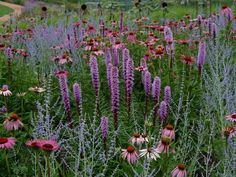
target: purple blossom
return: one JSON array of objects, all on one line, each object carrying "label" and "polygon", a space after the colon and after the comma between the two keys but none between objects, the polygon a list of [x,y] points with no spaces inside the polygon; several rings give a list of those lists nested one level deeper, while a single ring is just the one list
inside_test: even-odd
[{"label": "purple blossom", "polygon": [[202,16],[200,15],[198,15],[197,20],[199,28],[200,27],[202,23],[203,19],[202,21]]},{"label": "purple blossom", "polygon": [[[140,60],[140,66],[144,68],[148,69],[147,66],[146,60],[143,58]],[[146,71],[142,71],[142,82],[144,85],[144,76]]]},{"label": "purple blossom", "polygon": [[123,22],[124,14],[125,13],[121,12],[120,17],[120,32],[123,32]]},{"label": "purple blossom", "polygon": [[73,88],[74,98],[77,106],[77,110],[80,116],[81,106],[82,100],[81,91],[80,87],[78,83],[74,83]]},{"label": "purple blossom", "polygon": [[110,48],[106,48],[108,49],[105,49],[105,63],[107,67],[110,62],[111,64],[112,58]]},{"label": "purple blossom", "polygon": [[132,59],[131,58],[129,59],[128,60],[126,64],[126,76],[125,80],[126,94],[127,94],[126,97],[128,108],[128,112],[130,112],[132,95],[133,88],[134,74],[134,64]]},{"label": "purple blossom", "polygon": [[130,57],[129,54],[129,50],[126,48],[125,47],[122,51],[122,65],[123,77],[125,80],[126,74],[126,66],[127,62]]},{"label": "purple blossom", "polygon": [[107,138],[108,132],[108,117],[103,116],[101,119],[101,124],[100,122],[102,137],[102,138],[104,142]]},{"label": "purple blossom", "polygon": [[114,126],[116,131],[118,128],[118,119],[119,103],[119,72],[117,67],[113,66],[112,68],[111,75],[111,84],[110,88],[111,92],[111,100],[112,110],[114,121]]},{"label": "purple blossom", "polygon": [[167,105],[169,106],[171,102],[171,90],[170,86],[166,86],[164,89],[164,99]]},{"label": "purple blossom", "polygon": [[7,107],[6,106],[2,106],[0,109],[0,112],[3,113],[7,113]]},{"label": "purple blossom", "polygon": [[167,105],[165,101],[162,101],[160,105],[159,111],[157,112],[159,112],[160,120],[163,122],[166,118],[168,113],[167,110]]},{"label": "purple blossom", "polygon": [[69,92],[68,88],[67,81],[68,72],[66,71],[59,71],[54,74],[58,77],[59,81],[60,89],[62,98],[64,105],[64,109],[66,113],[67,121],[68,122],[70,127],[72,127],[72,120],[71,109],[70,105]]},{"label": "purple blossom", "polygon": [[[107,73],[107,79],[109,88],[111,88],[111,79],[112,75],[111,77],[112,73],[112,71],[111,73],[113,65],[110,63],[109,63],[106,69]],[[110,89],[110,91],[111,91],[111,90]]]},{"label": "purple blossom", "polygon": [[91,56],[90,59],[90,70],[92,79],[92,83],[94,88],[96,97],[100,96],[99,95],[100,84],[99,79],[99,74],[98,67],[97,58],[95,56]]},{"label": "purple blossom", "polygon": [[149,71],[145,71],[144,78],[144,87],[145,93],[147,97],[150,95],[151,89],[151,75]]},{"label": "purple blossom", "polygon": [[159,101],[161,86],[161,80],[157,75],[154,79],[152,86],[152,96],[155,104],[157,104]]},{"label": "purple blossom", "polygon": [[200,41],[199,45],[198,54],[197,63],[199,71],[199,75],[201,74],[202,66],[203,66],[205,62],[206,52],[206,45],[205,41]]},{"label": "purple blossom", "polygon": [[172,42],[173,40],[173,34],[171,30],[168,26],[165,26],[164,29],[164,38],[166,42]]},{"label": "purple blossom", "polygon": [[113,64],[114,66],[118,66],[119,64],[119,56],[118,49],[114,48],[112,48],[113,58]]},{"label": "purple blossom", "polygon": [[212,23],[212,32],[211,32],[213,39],[215,39],[217,35],[218,29],[217,30],[217,25],[214,23]]}]

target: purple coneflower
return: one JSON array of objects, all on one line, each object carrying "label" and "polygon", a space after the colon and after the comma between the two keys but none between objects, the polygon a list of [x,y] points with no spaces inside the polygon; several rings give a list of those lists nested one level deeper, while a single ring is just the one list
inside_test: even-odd
[{"label": "purple coneflower", "polygon": [[13,148],[14,145],[16,140],[14,140],[16,139],[12,137],[6,138],[4,137],[0,137],[0,149],[9,149]]},{"label": "purple coneflower", "polygon": [[162,136],[164,137],[168,137],[172,140],[175,139],[175,133],[173,125],[170,124],[166,125],[166,126],[162,131]]},{"label": "purple coneflower", "polygon": [[133,146],[128,146],[127,149],[122,149],[122,157],[125,159],[127,159],[128,163],[131,164],[135,163],[138,159],[139,157],[138,153]]},{"label": "purple coneflower", "polygon": [[140,157],[142,157],[146,156],[147,158],[148,159],[157,160],[157,158],[160,158],[159,152],[160,153],[157,149],[151,148],[146,148],[148,149],[144,149],[140,150]]},{"label": "purple coneflower", "polygon": [[21,121],[19,117],[16,113],[12,113],[3,123],[4,128],[7,130],[18,130],[18,129],[23,127],[24,125]]},{"label": "purple coneflower", "polygon": [[228,120],[232,122],[236,122],[236,113],[233,113],[233,114],[226,116],[226,120]]},{"label": "purple coneflower", "polygon": [[171,177],[187,177],[187,175],[186,166],[183,164],[179,164],[171,173]]}]

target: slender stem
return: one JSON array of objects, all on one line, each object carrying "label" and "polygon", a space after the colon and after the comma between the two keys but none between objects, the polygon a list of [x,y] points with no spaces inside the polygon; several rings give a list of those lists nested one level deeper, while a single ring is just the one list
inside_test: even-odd
[{"label": "slender stem", "polygon": [[9,164],[7,151],[6,149],[5,154],[5,160],[8,173],[8,176],[10,177],[11,176]]},{"label": "slender stem", "polygon": [[47,169],[48,177],[52,176],[51,175],[50,162],[49,157],[51,156],[48,154],[45,156]]}]

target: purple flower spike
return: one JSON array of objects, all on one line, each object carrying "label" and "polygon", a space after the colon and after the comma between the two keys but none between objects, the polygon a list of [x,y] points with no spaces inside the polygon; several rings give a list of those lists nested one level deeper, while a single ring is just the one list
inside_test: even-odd
[{"label": "purple flower spike", "polygon": [[67,122],[68,122],[70,127],[72,128],[72,120],[71,109],[70,105],[69,92],[68,88],[67,81],[68,72],[66,71],[59,71],[54,74],[58,77],[59,81],[61,94],[64,105],[65,113],[66,111]]},{"label": "purple flower spike", "polygon": [[110,62],[111,64],[112,59],[111,54],[111,52],[109,48],[105,49],[105,63],[107,67]]},{"label": "purple flower spike", "polygon": [[118,129],[118,119],[119,103],[119,72],[117,67],[113,66],[112,68],[111,75],[111,84],[110,88],[111,92],[111,100],[112,110],[114,122],[115,131],[116,130]]},{"label": "purple flower spike", "polygon": [[156,76],[153,82],[152,87],[152,96],[155,104],[157,104],[159,101],[161,86],[161,79],[157,76]]},{"label": "purple flower spike", "polygon": [[112,48],[113,56],[113,64],[114,66],[118,66],[119,64],[119,56],[118,49],[114,48]]},{"label": "purple flower spike", "polygon": [[[111,88],[111,79],[112,75],[111,77],[112,73],[111,73],[113,65],[110,63],[109,63],[106,69],[107,71],[107,79],[109,88]],[[111,89],[110,90],[111,92]]]},{"label": "purple flower spike", "polygon": [[134,64],[132,59],[131,58],[129,59],[128,60],[126,64],[126,75],[125,82],[126,92],[127,96],[126,94],[126,99],[128,107],[128,112],[130,112],[131,107],[132,93],[133,89],[134,73]]},{"label": "purple flower spike", "polygon": [[206,52],[206,45],[205,41],[201,41],[199,44],[199,48],[198,53],[197,63],[199,71],[199,77],[201,74],[202,68],[205,62]]},{"label": "purple flower spike", "polygon": [[171,90],[170,86],[166,86],[164,90],[164,99],[168,107],[170,105],[171,101]]},{"label": "purple flower spike", "polygon": [[120,32],[123,32],[123,22],[124,14],[125,13],[121,12],[120,17]]},{"label": "purple flower spike", "polygon": [[99,95],[100,84],[99,79],[99,74],[98,67],[97,58],[95,56],[91,56],[90,59],[90,70],[92,79],[92,83],[94,88],[96,97],[100,96]]},{"label": "purple flower spike", "polygon": [[127,61],[128,61],[130,57],[129,54],[129,50],[126,48],[125,47],[122,51],[122,64],[123,76],[124,80],[126,76],[126,67]]},{"label": "purple flower spike", "polygon": [[215,39],[217,35],[217,25],[214,23],[212,23],[212,32],[211,32],[213,39]]},{"label": "purple flower spike", "polygon": [[102,137],[102,138],[104,142],[107,138],[108,134],[108,118],[104,116],[101,118],[101,124],[100,122]]},{"label": "purple flower spike", "polygon": [[76,103],[78,114],[80,115],[81,110],[81,106],[82,100],[81,91],[80,87],[78,83],[76,83],[73,85],[73,89],[74,97]]},{"label": "purple flower spike", "polygon": [[145,71],[144,78],[144,87],[145,93],[147,97],[150,95],[151,89],[151,75],[149,71]]},{"label": "purple flower spike", "polygon": [[167,111],[167,105],[165,101],[162,101],[160,105],[159,111],[157,112],[159,112],[160,120],[163,122],[167,117],[168,112]]}]

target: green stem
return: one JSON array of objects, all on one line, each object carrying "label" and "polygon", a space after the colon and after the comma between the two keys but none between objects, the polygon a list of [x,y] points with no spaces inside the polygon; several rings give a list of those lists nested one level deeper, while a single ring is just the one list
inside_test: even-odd
[{"label": "green stem", "polygon": [[7,149],[5,152],[5,157],[6,165],[8,173],[8,176],[10,177],[11,176],[10,171],[9,163],[8,158]]}]

